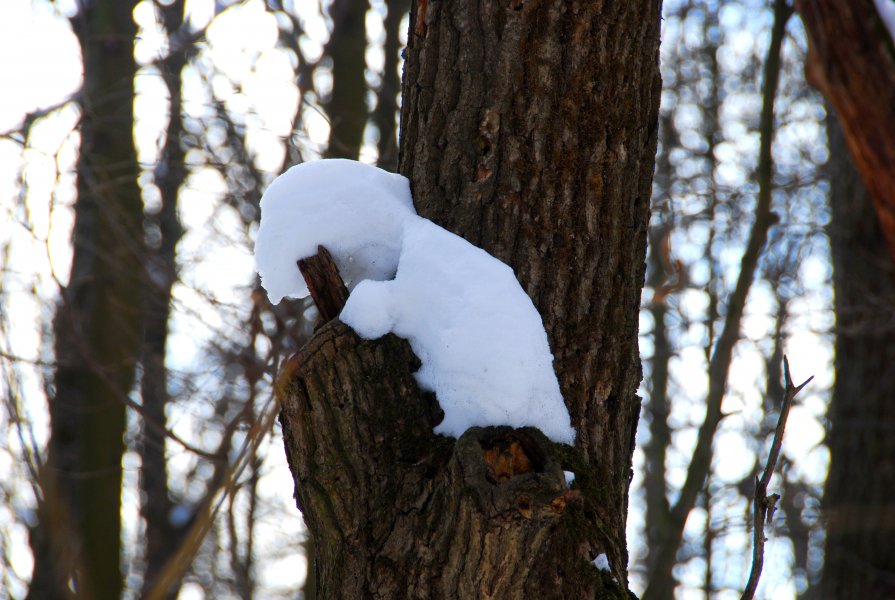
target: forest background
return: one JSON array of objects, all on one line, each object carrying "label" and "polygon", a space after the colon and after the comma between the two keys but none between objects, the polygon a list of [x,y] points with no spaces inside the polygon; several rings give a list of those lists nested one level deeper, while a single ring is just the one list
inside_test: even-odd
[{"label": "forest background", "polygon": [[[271,179],[292,164],[322,157],[350,157],[395,170],[402,47],[406,42],[408,6],[395,0],[267,1],[143,0],[133,10],[137,72],[133,82],[133,131],[140,171],[135,191],[142,206],[146,292],[136,299],[146,318],[135,389],[128,391],[120,518],[124,597],[140,597],[165,556],[183,545],[186,533],[199,520],[208,524],[182,578],[180,598],[308,596],[305,556],[314,554],[295,504],[278,426],[271,426],[272,387],[278,362],[309,337],[315,309],[301,300],[269,306],[253,272],[252,246],[259,219],[258,199]],[[787,353],[796,380],[815,377],[791,411],[779,475],[772,486],[782,497],[771,526],[760,598],[815,598],[823,574],[826,520],[821,505],[830,462],[828,435],[836,414],[828,412],[834,384],[837,318],[834,293],[835,251],[837,231],[835,191],[862,200],[844,218],[874,218],[824,98],[805,81],[808,46],[802,22],[761,1],[665,1],[661,53],[663,85],[647,276],[639,327],[644,376],[628,531],[631,587],[638,594],[665,576],[658,566],[672,511],[681,494],[706,411],[712,352],[722,332],[761,192],[769,193],[775,218],[742,314],[711,458],[711,471],[686,519],[682,542],[671,549],[677,598],[738,597],[749,568],[754,477],[766,454],[780,408],[782,355]],[[77,21],[78,3],[13,0],[0,9],[0,79],[10,91],[0,99],[0,363],[0,433],[0,588],[11,598],[25,597],[34,566],[29,530],[36,525],[39,483],[49,435],[48,398],[53,397],[60,289],[70,283],[83,72],[90,70],[69,20]],[[853,330],[871,330],[882,340],[891,327],[891,288],[867,290],[855,282],[869,311],[846,313]],[[860,260],[889,277],[892,264],[873,224],[845,244],[866,246]],[[770,67],[779,73],[771,123],[760,119]],[[773,164],[761,165],[762,140],[772,140]],[[772,52],[775,24],[782,32],[777,59]],[[870,469],[857,452],[853,469]]]}]

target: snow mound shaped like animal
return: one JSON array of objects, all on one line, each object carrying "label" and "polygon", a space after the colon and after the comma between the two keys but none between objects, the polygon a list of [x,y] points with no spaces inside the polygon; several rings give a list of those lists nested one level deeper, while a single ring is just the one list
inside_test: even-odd
[{"label": "snow mound shaped like animal", "polygon": [[309,294],[296,266],[296,260],[316,254],[318,244],[330,250],[351,292],[340,318],[364,339],[374,339],[391,332],[408,340],[422,365],[415,377],[422,388],[434,392],[446,416],[434,432],[458,437],[471,426],[535,426],[556,442],[573,443],[575,434],[553,370],[548,340],[539,314],[509,267],[481,249],[414,213],[407,179],[355,161],[325,160],[295,166],[271,184],[261,201],[262,218],[256,245],[256,265],[272,303],[285,296],[303,297]]},{"label": "snow mound shaped like animal", "polygon": [[273,181],[261,198],[261,221],[255,246],[256,269],[272,304],[278,304],[283,297],[304,298],[310,293],[297,268],[296,261],[316,254],[318,244],[330,250],[349,291],[362,279],[385,280],[394,276],[400,250],[403,225],[407,219],[415,217],[408,179],[356,161],[332,159],[305,163],[293,167]]}]

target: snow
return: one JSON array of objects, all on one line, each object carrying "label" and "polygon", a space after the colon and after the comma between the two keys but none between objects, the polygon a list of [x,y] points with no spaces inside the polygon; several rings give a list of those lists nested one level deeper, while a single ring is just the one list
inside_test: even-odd
[{"label": "snow", "polygon": [[403,224],[410,218],[416,218],[407,178],[354,161],[334,159],[305,163],[291,168],[268,187],[261,199],[261,222],[255,246],[256,268],[271,302],[276,305],[285,297],[305,298],[309,293],[296,265],[296,260],[316,255],[318,245],[324,245],[332,254],[350,291],[362,279],[389,279],[394,276],[400,250]]},{"label": "snow", "polygon": [[606,553],[600,553],[591,563],[598,569],[602,571],[609,571],[611,570]]},{"label": "snow", "polygon": [[887,28],[893,40],[895,40],[895,0],[875,0],[877,10],[880,16]]},{"label": "snow", "polygon": [[316,253],[318,244],[326,246],[333,255],[351,292],[340,319],[367,340],[392,332],[408,340],[422,365],[416,376],[421,388],[434,392],[446,416],[434,432],[457,437],[472,426],[535,426],[556,442],[572,443],[575,435],[552,365],[553,359],[539,313],[508,266],[467,241],[416,215],[406,179],[354,161],[326,160],[295,166],[269,186],[261,201],[262,217],[256,245],[256,265],[272,303],[278,303],[283,296],[305,297],[308,293],[294,262]]}]

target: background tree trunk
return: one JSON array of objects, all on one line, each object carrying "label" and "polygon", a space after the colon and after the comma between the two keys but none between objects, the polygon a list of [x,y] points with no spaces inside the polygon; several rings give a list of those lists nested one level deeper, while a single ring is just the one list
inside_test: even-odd
[{"label": "background tree trunk", "polygon": [[378,131],[379,138],[377,143],[378,153],[377,165],[383,169],[394,172],[397,168],[397,134],[398,94],[400,90],[399,66],[401,57],[402,46],[400,42],[400,26],[402,18],[407,14],[408,3],[402,0],[386,0],[387,15],[384,21],[385,37],[383,46],[384,66],[381,84],[377,94],[377,105],[372,117]]},{"label": "background tree trunk", "polygon": [[[149,282],[150,292],[145,299],[145,324],[141,362],[142,367],[141,392],[143,415],[139,450],[141,461],[140,484],[143,495],[140,509],[146,525],[145,571],[143,577],[143,594],[150,590],[170,557],[176,553],[188,528],[188,522],[173,522],[171,512],[176,507],[170,496],[165,429],[167,425],[166,407],[169,401],[166,355],[173,286],[178,277],[176,247],[184,231],[177,214],[180,189],[187,176],[183,143],[182,72],[188,58],[188,49],[176,47],[172,42],[172,49],[160,64],[170,98],[169,120],[159,162],[154,173],[154,180],[160,191],[161,206],[157,213],[146,216],[147,237],[153,241],[147,251],[147,265],[152,277]],[[170,5],[158,7],[166,31],[173,42],[183,25],[184,1],[179,0]],[[176,587],[170,591],[169,598],[176,598],[179,588],[179,580]]]},{"label": "background tree trunk", "polygon": [[84,81],[81,99],[81,141],[73,239],[74,252],[69,286],[63,290],[54,325],[58,366],[54,378],[54,396],[50,402],[51,432],[47,462],[42,472],[40,522],[32,540],[36,558],[29,598],[42,599],[70,597],[69,582],[73,583],[79,598],[116,599],[121,596],[122,578],[120,567],[121,460],[124,448],[127,397],[132,387],[142,339],[142,300],[144,293],[143,203],[137,182],[138,168],[132,136],[135,63],[133,49],[136,27],[132,17],[134,3],[105,0],[82,4],[74,23],[84,55]]},{"label": "background tree trunk", "polygon": [[895,329],[892,324],[895,301],[895,270],[887,252],[886,241],[877,215],[850,157],[842,131],[833,118],[828,119],[832,216],[830,234],[834,271],[836,326],[836,380],[828,413],[830,428],[827,440],[830,450],[830,467],[824,494],[824,513],[826,517],[825,559],[821,583],[821,598],[887,598],[895,596],[895,549],[892,532],[895,527],[895,506],[891,497],[895,484],[895,372]]},{"label": "background tree trunk", "polygon": [[809,56],[806,72],[809,81],[824,94],[835,110],[844,132],[844,138],[876,208],[881,230],[887,242],[889,255],[895,262],[895,138],[892,134],[895,130],[895,60],[895,42],[876,10],[873,0],[795,0],[809,39]]},{"label": "background tree trunk", "polygon": [[806,72],[809,81],[822,92],[835,110],[838,123],[828,119],[832,216],[830,234],[834,272],[836,327],[836,381],[828,413],[829,423],[830,468],[824,492],[824,513],[826,517],[825,558],[819,593],[822,598],[868,597],[881,598],[895,596],[895,553],[891,533],[895,518],[890,491],[895,485],[895,443],[890,432],[895,423],[895,372],[891,366],[895,357],[891,325],[895,295],[895,147],[892,134],[895,129],[895,43],[871,0],[849,1],[840,0],[796,1],[811,47]]},{"label": "background tree trunk", "polygon": [[[405,72],[399,171],[410,178],[418,211],[509,263],[543,315],[560,384],[578,434],[574,449],[552,444],[537,429],[473,428],[456,440],[431,433],[441,414],[433,396],[419,392],[412,374],[418,365],[406,342],[393,337],[363,342],[338,321],[326,325],[300,353],[285,363],[278,387],[283,409],[281,418],[298,501],[316,541],[319,596],[325,598],[390,597],[509,598],[627,597],[625,525],[635,428],[639,411],[637,331],[660,87],[658,71],[659,2],[577,3],[516,2],[506,5],[429,1],[412,6]],[[612,570],[600,571],[589,563],[604,552]],[[576,472],[573,490],[566,489],[562,469]]]},{"label": "background tree trunk", "polygon": [[366,64],[365,53],[367,45],[365,23],[365,16],[369,6],[368,0],[335,0],[330,8],[330,15],[333,21],[333,30],[324,52],[332,61],[333,88],[326,104],[326,111],[330,121],[331,129],[325,157],[358,159],[368,115],[366,100],[367,87],[365,75]]}]

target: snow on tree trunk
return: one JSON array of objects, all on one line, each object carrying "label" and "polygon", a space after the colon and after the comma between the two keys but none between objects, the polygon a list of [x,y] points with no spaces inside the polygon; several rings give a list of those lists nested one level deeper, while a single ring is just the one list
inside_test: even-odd
[{"label": "snow on tree trunk", "polygon": [[[285,364],[277,386],[287,453],[296,483],[296,498],[316,541],[318,590],[321,598],[400,597],[477,598],[626,597],[627,555],[624,532],[635,429],[639,412],[637,330],[660,88],[658,69],[659,2],[577,3],[513,2],[507,5],[428,1],[412,6],[404,83],[400,171],[410,179],[418,213],[481,247],[512,267],[543,318],[561,390],[577,433],[574,449],[553,443],[536,429],[472,428],[457,440],[432,434],[442,415],[435,397],[419,389],[413,375],[420,365],[407,342],[392,335],[364,341],[337,320],[322,327],[309,344]],[[576,474],[570,490],[562,470]],[[604,553],[603,570],[591,562]]]}]

